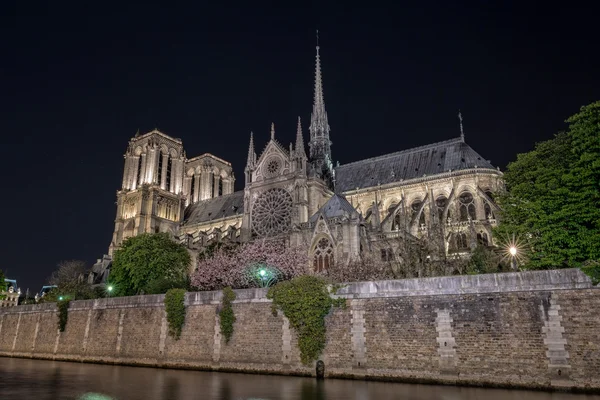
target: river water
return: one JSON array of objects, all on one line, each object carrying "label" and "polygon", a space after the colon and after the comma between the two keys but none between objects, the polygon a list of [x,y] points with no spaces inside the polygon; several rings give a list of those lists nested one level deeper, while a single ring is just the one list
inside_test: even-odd
[{"label": "river water", "polygon": [[343,400],[396,399],[411,400],[600,400],[600,396],[591,395],[494,389],[468,388],[444,386],[358,381],[330,379],[319,381],[309,378],[159,369],[8,358],[0,358],[0,399],[52,400],[59,399],[88,400],[185,400],[190,399],[251,400]]}]

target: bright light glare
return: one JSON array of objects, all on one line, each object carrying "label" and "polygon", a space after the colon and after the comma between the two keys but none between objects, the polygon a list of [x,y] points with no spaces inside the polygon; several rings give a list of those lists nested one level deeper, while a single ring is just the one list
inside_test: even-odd
[{"label": "bright light glare", "polygon": [[264,269],[261,269],[259,272],[259,273],[261,276],[265,276],[266,272]]},{"label": "bright light glare", "polygon": [[513,246],[512,245],[509,249],[510,254],[513,256],[515,256],[517,253],[517,248]]},{"label": "bright light glare", "polygon": [[107,287],[107,289],[109,292],[113,290],[113,286],[111,285]]}]

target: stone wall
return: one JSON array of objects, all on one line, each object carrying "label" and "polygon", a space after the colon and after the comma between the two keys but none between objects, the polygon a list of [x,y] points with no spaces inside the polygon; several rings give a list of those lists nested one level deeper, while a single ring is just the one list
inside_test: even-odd
[{"label": "stone wall", "polygon": [[[334,309],[327,319],[327,343],[322,357],[328,377],[340,377],[473,385],[600,391],[600,288],[592,286],[588,278],[578,270],[549,271],[354,283],[341,288],[338,295],[347,299],[346,308]],[[237,319],[231,341],[227,345],[221,335],[218,317],[221,292],[199,292],[186,294],[187,315],[181,338],[176,341],[169,336],[162,295],[115,298],[71,302],[67,326],[63,333],[57,330],[57,311],[54,304],[20,306],[0,309],[0,356],[22,357],[182,368],[306,375],[314,375],[314,366],[301,365],[296,334],[282,314],[273,315],[270,301],[265,298],[266,289],[236,290],[237,298],[233,306]]]}]

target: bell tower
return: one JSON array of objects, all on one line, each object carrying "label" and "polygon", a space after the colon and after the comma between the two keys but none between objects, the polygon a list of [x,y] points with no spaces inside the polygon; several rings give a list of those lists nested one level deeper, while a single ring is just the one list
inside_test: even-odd
[{"label": "bell tower", "polygon": [[174,233],[182,219],[185,200],[183,193],[183,186],[184,164],[185,157],[181,140],[173,138],[155,129],[143,135],[137,134],[130,141],[124,157],[125,163],[122,183],[122,187],[117,193],[117,212],[113,237],[108,251],[111,257],[114,250],[120,246],[124,239],[143,233],[170,232]]}]

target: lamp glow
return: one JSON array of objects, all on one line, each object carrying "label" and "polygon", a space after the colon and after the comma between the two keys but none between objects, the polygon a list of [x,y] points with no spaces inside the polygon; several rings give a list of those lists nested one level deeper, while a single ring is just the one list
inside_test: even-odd
[{"label": "lamp glow", "polygon": [[110,293],[113,289],[113,286],[111,285],[110,284],[107,288],[107,289]]},{"label": "lamp glow", "polygon": [[515,256],[517,253],[517,248],[515,246],[511,246],[509,249],[510,254],[513,256]]},{"label": "lamp glow", "polygon": [[59,301],[62,301],[63,300],[63,296],[59,296]]},{"label": "lamp glow", "polygon": [[259,272],[259,273],[261,276],[265,276],[266,272],[264,269],[261,269]]}]

